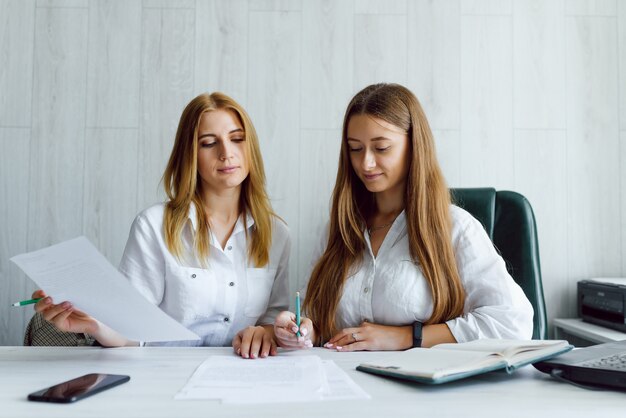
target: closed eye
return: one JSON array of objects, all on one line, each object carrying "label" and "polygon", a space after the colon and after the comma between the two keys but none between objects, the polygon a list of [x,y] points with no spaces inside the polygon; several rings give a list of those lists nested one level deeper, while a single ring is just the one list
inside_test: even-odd
[{"label": "closed eye", "polygon": [[204,142],[199,145],[203,148],[211,148],[215,146],[217,142],[216,141],[214,142]]}]

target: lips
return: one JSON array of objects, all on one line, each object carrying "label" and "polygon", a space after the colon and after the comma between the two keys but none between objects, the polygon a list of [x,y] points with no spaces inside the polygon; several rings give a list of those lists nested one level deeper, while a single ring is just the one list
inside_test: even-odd
[{"label": "lips", "polygon": [[229,174],[234,172],[240,167],[236,166],[230,166],[219,169],[218,168],[218,172],[225,174]]},{"label": "lips", "polygon": [[364,178],[367,180],[374,180],[383,175],[381,174],[383,173],[378,173],[374,174],[364,174]]}]

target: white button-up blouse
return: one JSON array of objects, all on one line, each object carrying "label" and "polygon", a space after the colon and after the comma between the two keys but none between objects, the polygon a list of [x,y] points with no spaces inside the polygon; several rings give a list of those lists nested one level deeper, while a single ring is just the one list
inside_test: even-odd
[{"label": "white button-up blouse", "polygon": [[[228,346],[237,332],[248,326],[260,324],[272,324],[277,314],[289,307],[288,265],[290,248],[289,232],[286,225],[274,218],[269,264],[260,268],[250,265],[248,258],[248,246],[242,216],[237,222],[231,235],[223,249],[215,236],[211,233],[208,267],[204,269],[192,254],[193,238],[197,225],[195,206],[190,205],[189,220],[182,233],[183,245],[188,256],[181,260],[172,255],[165,244],[163,228],[165,204],[157,204],[141,212],[133,223],[119,269],[139,292],[173,318],[200,336],[202,340],[153,344],[149,345]],[[249,215],[246,222],[249,235],[254,221]]]},{"label": "white button-up blouse", "polygon": [[[504,261],[497,252],[482,225],[466,211],[451,205],[452,227],[452,243],[461,280],[466,293],[463,316],[445,322],[458,343],[483,338],[531,339],[533,330],[533,309],[522,290],[507,272]],[[337,311],[336,322],[339,329],[358,326],[364,321],[380,324],[397,326],[411,324],[416,321],[425,322],[430,318],[433,308],[432,298],[428,284],[418,264],[413,263],[410,255],[405,213],[402,212],[393,223],[378,251],[377,257],[373,256],[369,236],[365,233],[367,245],[361,264],[353,268],[345,283]],[[323,245],[319,245],[314,261],[320,257]]]}]

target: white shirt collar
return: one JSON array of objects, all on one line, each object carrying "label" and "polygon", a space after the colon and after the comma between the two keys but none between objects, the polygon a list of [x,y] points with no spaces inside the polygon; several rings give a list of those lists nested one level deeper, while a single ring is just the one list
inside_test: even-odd
[{"label": "white shirt collar", "polygon": [[[194,233],[197,229],[197,213],[196,206],[192,201],[189,206],[188,217],[194,231]],[[242,216],[240,215],[237,221],[234,229],[232,235],[244,230],[244,225],[242,220]],[[246,211],[246,225],[248,229],[254,224],[254,220],[250,214]]]}]

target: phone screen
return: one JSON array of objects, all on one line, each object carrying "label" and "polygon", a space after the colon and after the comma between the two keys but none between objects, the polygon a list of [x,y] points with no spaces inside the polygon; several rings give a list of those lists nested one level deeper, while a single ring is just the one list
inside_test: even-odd
[{"label": "phone screen", "polygon": [[66,403],[73,402],[129,381],[131,377],[124,375],[100,374],[92,373],[50,387],[30,394],[28,395],[28,399],[32,401],[37,401]]}]

